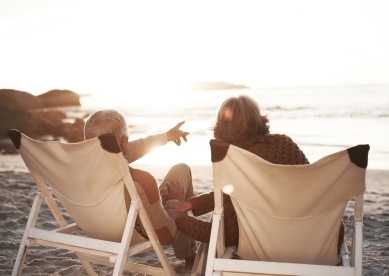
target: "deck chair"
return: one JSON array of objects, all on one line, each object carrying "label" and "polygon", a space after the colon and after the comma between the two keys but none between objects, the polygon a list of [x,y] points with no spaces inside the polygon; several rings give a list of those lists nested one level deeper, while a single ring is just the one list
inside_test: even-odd
[{"label": "deck chair", "polygon": [[[362,275],[362,207],[365,188],[365,176],[368,158],[369,145],[360,145],[327,156],[310,165],[278,165],[270,163],[250,152],[218,140],[210,140],[212,158],[215,205],[205,275],[344,275]],[[239,228],[239,243],[236,251],[232,248],[225,248],[224,243],[223,210],[223,191],[231,197],[237,215]],[[341,254],[337,254],[339,226],[349,199],[354,199],[354,222],[351,265],[348,257],[347,246],[343,244]],[[240,259],[230,257],[235,252]],[[343,265],[337,265],[344,259]]]},{"label": "deck chair", "polygon": [[[20,275],[28,247],[36,245],[50,246],[74,251],[85,269],[88,275],[97,275],[90,262],[113,267],[113,275],[121,275],[124,270],[151,275],[176,275],[158,239],[140,199],[133,181],[131,177],[127,163],[122,154],[114,133],[105,134],[89,140],[78,143],[64,143],[56,141],[45,142],[34,140],[15,130],[9,130],[8,134],[17,149],[35,181],[38,186],[38,191],[34,199],[16,259],[12,275]],[[40,208],[44,199],[60,228],[52,230],[39,229],[35,227]],[[153,249],[161,262],[162,268],[143,265],[127,261],[127,257]],[[67,224],[52,194],[52,192],[75,222],[71,224]],[[133,228],[138,214],[149,238],[144,238]],[[123,191],[125,185],[131,197],[131,205],[128,213],[126,208]],[[77,231],[82,231],[85,235],[72,235]]]}]

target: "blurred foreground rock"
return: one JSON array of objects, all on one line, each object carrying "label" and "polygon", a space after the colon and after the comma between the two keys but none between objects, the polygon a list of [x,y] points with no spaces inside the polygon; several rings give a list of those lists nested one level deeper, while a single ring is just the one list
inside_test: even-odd
[{"label": "blurred foreground rock", "polygon": [[9,89],[0,89],[0,149],[1,153],[17,153],[9,139],[7,133],[8,129],[16,129],[28,136],[35,139],[40,139],[45,136],[52,140],[58,140],[62,138],[69,142],[78,142],[83,140],[83,134],[84,120],[80,118],[68,118],[65,112],[53,109],[55,107],[76,106],[80,106],[79,95],[69,90],[52,90],[39,96],[35,96],[26,92]]}]

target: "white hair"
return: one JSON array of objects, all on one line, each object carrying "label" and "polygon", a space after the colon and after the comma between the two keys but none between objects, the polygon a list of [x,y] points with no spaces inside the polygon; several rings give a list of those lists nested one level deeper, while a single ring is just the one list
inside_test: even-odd
[{"label": "white hair", "polygon": [[128,136],[128,132],[127,123],[124,115],[120,112],[116,110],[112,109],[102,110],[92,113],[87,119],[85,123],[84,130],[84,136],[85,140],[93,138],[106,133],[114,133],[120,146],[120,140],[123,135]]}]

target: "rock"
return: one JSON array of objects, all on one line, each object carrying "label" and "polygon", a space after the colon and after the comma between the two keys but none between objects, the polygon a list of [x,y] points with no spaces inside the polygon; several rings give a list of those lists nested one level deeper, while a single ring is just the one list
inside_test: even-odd
[{"label": "rock", "polygon": [[32,109],[41,108],[43,107],[40,100],[38,99],[34,96],[29,93],[21,91],[10,89],[0,89],[0,106],[9,107],[7,108],[13,109],[17,109],[21,110]]},{"label": "rock", "polygon": [[85,123],[83,119],[75,118],[75,120],[73,124],[68,124],[68,126],[64,128],[63,127],[62,135],[67,142],[72,143],[83,141],[84,139],[84,125]]},{"label": "rock", "polygon": [[0,152],[3,154],[18,154],[18,152],[12,142],[8,137],[8,139],[4,138],[6,139],[0,139]]},{"label": "rock", "polygon": [[10,89],[0,89],[0,106],[4,106],[13,109],[20,109],[24,110],[29,109],[34,109],[50,107],[77,106],[81,106],[80,101],[80,96],[76,93],[69,90],[57,90],[59,89],[52,90],[37,96],[35,96],[27,92]]},{"label": "rock", "polygon": [[43,110],[39,110],[37,111],[31,111],[31,112],[36,114],[44,121],[48,123],[53,122],[54,122],[57,124],[62,124],[63,119],[67,119],[67,116],[65,112],[58,110],[49,110],[41,111]]},{"label": "rock", "polygon": [[71,106],[80,106],[80,98],[78,94],[69,90],[61,90],[55,89],[42,94],[35,97],[41,102],[41,103],[43,107],[52,107]]},{"label": "rock", "polygon": [[0,123],[0,139],[8,138],[7,131],[10,129],[16,129],[28,136],[35,139],[39,139],[43,136],[49,135],[53,136],[54,141],[59,137],[63,137],[67,142],[79,142],[83,140],[83,135],[84,119],[75,118],[73,123],[64,123],[61,118],[62,118],[61,112],[54,111],[42,112],[35,112],[20,110],[10,109],[0,106],[0,118],[2,119]]},{"label": "rock", "polygon": [[220,81],[214,83],[206,81],[200,81],[198,82],[194,82],[190,83],[189,88],[191,90],[211,90],[230,89],[235,89],[250,88],[242,84],[237,85],[230,83]]},{"label": "rock", "polygon": [[5,107],[0,107],[0,118],[2,118],[0,125],[0,138],[8,138],[7,131],[10,129],[17,129],[25,134],[30,137],[38,137],[39,135],[43,135],[43,131],[45,128],[45,122],[41,119],[39,115],[31,113],[27,111],[14,109],[9,109]]},{"label": "rock", "polygon": [[[50,107],[71,106],[80,105],[79,96],[74,92],[67,90],[53,90],[36,97],[26,92],[7,89],[0,89],[0,139],[8,139],[7,131],[10,129],[15,129],[32,138],[41,140],[46,138],[43,137],[49,136],[51,140],[57,140],[62,137],[69,142],[79,142],[83,140],[83,134],[84,120],[77,118],[68,118],[65,112],[59,110],[51,109],[46,110],[45,107]],[[11,153],[16,150],[10,148],[9,144],[2,142],[0,150],[3,153]],[[71,124],[65,121],[73,121]]]}]

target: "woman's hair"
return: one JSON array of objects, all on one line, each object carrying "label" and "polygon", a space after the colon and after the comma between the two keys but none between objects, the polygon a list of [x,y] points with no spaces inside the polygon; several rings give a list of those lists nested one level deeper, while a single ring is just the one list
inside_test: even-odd
[{"label": "woman's hair", "polygon": [[245,95],[241,95],[237,97],[230,97],[223,102],[218,112],[215,125],[212,127],[215,139],[221,140],[242,148],[248,148],[251,144],[259,142],[265,142],[269,133],[269,121],[267,115],[261,115],[259,107],[255,100]]},{"label": "woman's hair", "polygon": [[102,110],[92,113],[87,119],[85,123],[84,130],[84,136],[85,140],[93,138],[106,133],[114,133],[120,146],[120,140],[123,135],[128,136],[128,130],[126,120],[124,115],[120,112],[112,109],[107,110]]}]

